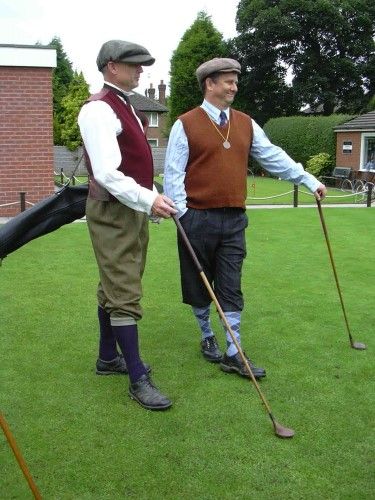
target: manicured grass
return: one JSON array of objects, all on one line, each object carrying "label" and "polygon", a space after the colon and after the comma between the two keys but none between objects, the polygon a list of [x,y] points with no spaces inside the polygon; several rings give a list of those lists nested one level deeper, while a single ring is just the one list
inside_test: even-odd
[{"label": "manicured grass", "polygon": [[[287,181],[284,181],[269,177],[254,176],[248,176],[247,181],[247,205],[293,205],[293,184]],[[356,203],[365,204],[366,200],[361,196],[342,191],[338,188],[332,187],[328,187],[328,193],[324,203],[331,204],[341,204]],[[298,196],[298,204],[303,205],[311,205],[315,204],[315,198],[306,187],[300,185]],[[155,180],[162,184],[164,179],[158,175]]]},{"label": "manicured grass", "polygon": [[[375,341],[373,335],[375,291],[373,256],[375,230],[373,209],[327,209],[325,215],[353,337],[368,344],[368,350],[361,352],[350,349],[317,210],[249,210],[250,225],[247,231],[248,256],[243,269],[243,284],[246,306],[243,316],[243,345],[256,362],[267,369],[267,378],[260,384],[277,420],[297,431],[293,440],[279,440],[273,433],[272,426],[251,383],[239,377],[222,373],[217,366],[206,363],[199,353],[199,333],[188,307],[180,303],[179,278],[174,226],[170,220],[151,227],[149,258],[144,280],[144,319],[139,323],[143,358],[152,364],[155,382],[174,400],[174,407],[166,413],[146,412],[127,397],[127,377],[98,377],[93,373],[97,352],[96,289],[97,271],[85,223],[72,224],[27,245],[5,259],[0,271],[1,408],[45,499],[236,499],[371,499],[374,492],[374,405],[373,374]],[[4,438],[0,440],[0,492],[3,499],[31,499],[25,480]],[[222,347],[225,341],[217,317],[212,320]]]}]

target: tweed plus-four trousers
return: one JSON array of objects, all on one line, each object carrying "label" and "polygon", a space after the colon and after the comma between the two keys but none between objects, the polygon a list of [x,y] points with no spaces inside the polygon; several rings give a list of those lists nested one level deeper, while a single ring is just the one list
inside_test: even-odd
[{"label": "tweed plus-four trousers", "polygon": [[[245,210],[234,208],[224,208],[201,210],[189,208],[180,221],[194,250],[208,280],[213,287],[217,298],[223,311],[242,311],[244,305],[241,287],[241,276],[243,260],[246,256],[245,230],[248,224],[248,219]],[[180,235],[178,235],[178,249],[179,253],[183,302],[196,307],[205,307],[211,303],[211,298]]]},{"label": "tweed plus-four trousers", "polygon": [[103,201],[95,200],[89,197],[86,206],[86,218],[93,247],[98,266],[100,279],[97,292],[98,302],[103,309],[110,314],[112,326],[119,326],[133,324],[142,318],[142,312],[140,302],[142,295],[142,288],[141,281],[145,266],[149,235],[148,228],[148,215],[130,208],[117,201]]}]

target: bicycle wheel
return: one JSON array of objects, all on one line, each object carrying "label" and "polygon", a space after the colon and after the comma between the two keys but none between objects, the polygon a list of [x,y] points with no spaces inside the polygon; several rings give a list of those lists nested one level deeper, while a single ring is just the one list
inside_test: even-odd
[{"label": "bicycle wheel", "polygon": [[341,190],[347,192],[353,192],[353,187],[352,182],[348,179],[344,179],[341,185]]},{"label": "bicycle wheel", "polygon": [[363,185],[362,181],[357,181],[355,185],[355,194],[356,192],[355,198],[355,202],[358,203],[363,203],[366,199],[366,193],[364,189],[364,185]]},{"label": "bicycle wheel", "polygon": [[356,192],[364,191],[364,189],[365,183],[361,180],[356,180],[354,184],[354,186],[353,191]]}]

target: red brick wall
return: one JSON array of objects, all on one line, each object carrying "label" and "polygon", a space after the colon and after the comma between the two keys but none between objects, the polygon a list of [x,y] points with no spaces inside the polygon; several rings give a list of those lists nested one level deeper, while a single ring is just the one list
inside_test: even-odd
[{"label": "red brick wall", "polygon": [[26,192],[26,201],[34,203],[44,198],[52,193],[54,189],[53,174],[53,128],[52,105],[52,68],[0,67],[0,216],[13,216],[19,212],[19,204],[1,208],[2,205],[19,201],[19,192]]},{"label": "red brick wall", "polygon": [[[337,132],[336,149],[336,166],[341,167],[350,167],[355,170],[359,170],[360,164],[361,132],[349,132]],[[352,150],[351,154],[343,154],[343,141],[352,141]]]}]

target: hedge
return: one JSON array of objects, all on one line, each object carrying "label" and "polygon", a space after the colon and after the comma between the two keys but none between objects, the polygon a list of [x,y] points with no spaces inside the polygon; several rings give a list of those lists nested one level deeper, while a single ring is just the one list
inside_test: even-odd
[{"label": "hedge", "polygon": [[310,157],[320,153],[329,153],[335,165],[336,151],[336,135],[333,130],[333,128],[352,119],[355,115],[334,114],[329,116],[297,116],[274,118],[270,119],[264,126],[264,130],[271,142],[279,146],[287,152],[295,161],[300,162],[305,166]]}]

